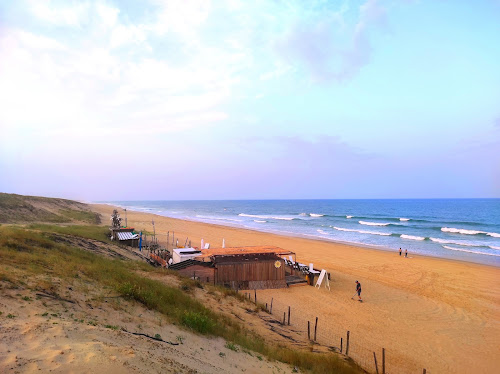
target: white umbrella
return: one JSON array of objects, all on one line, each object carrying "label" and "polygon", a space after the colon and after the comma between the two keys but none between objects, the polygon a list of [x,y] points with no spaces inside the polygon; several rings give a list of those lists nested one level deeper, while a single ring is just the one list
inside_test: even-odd
[{"label": "white umbrella", "polygon": [[225,248],[225,240],[223,237],[222,248]]}]

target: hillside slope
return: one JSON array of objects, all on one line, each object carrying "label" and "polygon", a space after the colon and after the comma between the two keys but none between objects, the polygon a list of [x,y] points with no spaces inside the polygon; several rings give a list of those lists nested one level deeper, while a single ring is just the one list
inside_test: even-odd
[{"label": "hillside slope", "polygon": [[12,194],[0,193],[0,223],[16,223],[39,222],[62,223],[78,222],[79,223],[99,224],[101,221],[100,214],[91,211],[90,207],[86,204],[74,201],[63,199],[32,196],[27,196]]},{"label": "hillside slope", "polygon": [[[0,342],[0,372],[92,372],[232,373],[288,373],[295,372],[332,373],[357,373],[361,370],[345,357],[329,352],[328,348],[310,343],[301,333],[282,326],[260,307],[231,291],[181,278],[168,270],[154,268],[145,262],[143,253],[112,243],[106,236],[108,230],[105,226],[31,224],[27,221],[0,227],[0,328],[2,335]],[[46,199],[42,209],[49,212],[59,212],[61,208],[85,211],[85,204],[56,199]],[[34,206],[40,202],[39,198],[21,197],[20,203]]]}]

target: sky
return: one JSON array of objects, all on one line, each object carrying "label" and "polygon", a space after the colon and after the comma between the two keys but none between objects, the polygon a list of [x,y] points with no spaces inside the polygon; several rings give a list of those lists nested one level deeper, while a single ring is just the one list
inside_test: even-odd
[{"label": "sky", "polygon": [[10,0],[0,2],[0,192],[70,198],[88,201],[234,199],[446,198],[499,198],[500,192],[500,2],[496,0],[470,0],[248,1],[90,0],[86,1]]}]

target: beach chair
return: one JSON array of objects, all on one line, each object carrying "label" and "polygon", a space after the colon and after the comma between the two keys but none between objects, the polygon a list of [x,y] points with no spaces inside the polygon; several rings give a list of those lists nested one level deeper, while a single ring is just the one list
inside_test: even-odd
[{"label": "beach chair", "polygon": [[293,261],[293,259],[291,255],[289,256],[292,266],[293,267],[298,270],[304,272],[305,272],[306,269],[308,269],[308,266],[304,264],[297,262]]}]

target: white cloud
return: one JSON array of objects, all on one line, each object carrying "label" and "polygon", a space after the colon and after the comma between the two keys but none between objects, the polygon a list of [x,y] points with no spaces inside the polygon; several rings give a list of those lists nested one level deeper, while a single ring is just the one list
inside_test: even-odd
[{"label": "white cloud", "polygon": [[43,21],[54,25],[69,26],[77,27],[88,21],[90,3],[85,1],[70,4],[69,6],[67,2],[59,2],[48,0],[31,0],[29,3],[29,7],[34,16]]}]

